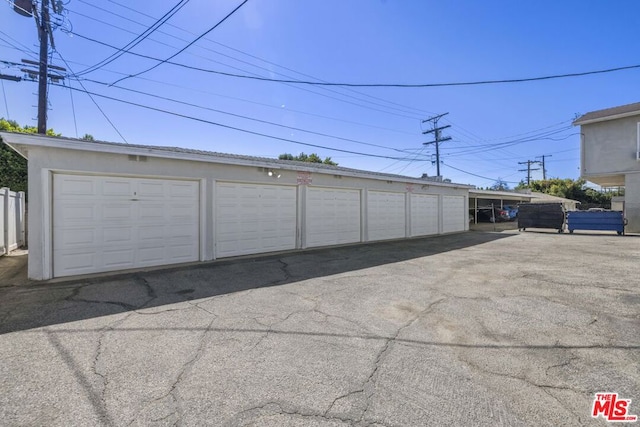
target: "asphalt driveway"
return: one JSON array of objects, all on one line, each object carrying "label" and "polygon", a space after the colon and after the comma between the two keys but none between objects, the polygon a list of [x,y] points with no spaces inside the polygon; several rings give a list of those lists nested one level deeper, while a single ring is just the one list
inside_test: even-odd
[{"label": "asphalt driveway", "polygon": [[617,392],[621,398],[632,399],[629,413],[640,414],[640,238],[605,233],[562,235],[552,232],[507,232],[497,233],[474,232],[407,241],[358,246],[125,275],[48,284],[27,283],[19,271],[25,258],[0,257],[0,423],[4,425],[109,425],[318,426],[529,425],[607,425],[602,419],[591,419],[591,407],[595,392]]}]

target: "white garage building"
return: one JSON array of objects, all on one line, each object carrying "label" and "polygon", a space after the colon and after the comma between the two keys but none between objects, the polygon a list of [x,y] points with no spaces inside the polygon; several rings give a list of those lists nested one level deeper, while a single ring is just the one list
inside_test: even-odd
[{"label": "white garage building", "polygon": [[177,148],[87,141],[14,133],[0,133],[4,142],[28,159],[29,189],[29,277],[36,280],[75,275],[190,262],[261,253],[468,231],[468,186],[317,164],[224,154]]}]

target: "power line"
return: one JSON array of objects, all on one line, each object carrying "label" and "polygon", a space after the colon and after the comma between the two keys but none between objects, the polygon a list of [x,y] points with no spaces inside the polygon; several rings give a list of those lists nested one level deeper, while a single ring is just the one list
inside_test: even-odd
[{"label": "power line", "polygon": [[531,168],[531,165],[540,162],[529,160],[528,160],[524,162],[518,162],[518,164],[526,164],[528,168],[524,169],[518,170],[518,172],[527,172],[527,184],[529,187],[531,180],[531,172],[536,170],[540,170],[540,168]]},{"label": "power line", "polygon": [[[166,63],[177,66],[198,71],[231,77],[254,80],[280,83],[301,84],[315,86],[369,87],[423,88],[438,87],[482,85],[491,84],[519,83],[523,82],[538,81],[582,76],[615,72],[625,70],[640,68],[640,64],[592,71],[552,75],[528,78],[488,80],[461,82],[410,84],[361,83],[346,83],[314,81],[279,79],[257,76],[244,75],[197,67],[169,61],[174,57],[188,47],[189,45],[182,50],[166,59],[162,59],[128,51],[127,53],[153,60],[161,62],[156,66]],[[118,48],[72,31],[69,31],[69,33],[84,39],[116,49]]]},{"label": "power line", "polygon": [[[379,100],[389,104],[397,105],[404,108],[391,107],[383,104],[340,92],[340,91],[327,87],[319,87],[319,89],[359,101],[408,114],[414,114],[416,109],[409,107],[349,88],[343,88],[346,90],[366,97]],[[200,48],[224,57],[265,71],[269,73],[273,73],[287,77],[292,77],[281,72],[275,72],[270,69],[235,57],[201,45]],[[314,76],[302,73],[230,47],[209,39],[204,39],[210,42],[223,46],[227,48],[276,66],[308,77],[315,78]],[[260,75],[235,66],[211,59],[207,56],[199,55],[190,51],[189,54],[226,67],[248,73],[252,75],[258,76]],[[129,30],[81,13],[73,10],[69,10],[73,13],[91,20],[128,33],[135,34],[135,32]],[[96,8],[100,10],[114,15],[138,25],[145,25],[136,21],[95,5],[82,1],[81,2]],[[295,85],[285,84],[285,85],[309,92],[317,95],[328,96]],[[157,32],[163,34],[178,40],[186,42],[187,40],[169,33],[162,31]],[[175,48],[175,46],[155,39],[149,38],[149,40],[164,46]],[[345,103],[347,101],[333,97],[328,97]],[[167,24],[169,26],[185,31],[178,26]],[[137,12],[144,16],[151,17],[150,15],[144,14]],[[134,9],[127,7],[125,8],[135,11]],[[351,103],[355,105],[363,107],[365,106]],[[378,109],[372,109],[376,111],[383,111]],[[399,116],[410,118],[407,116],[401,115]],[[190,34],[195,34],[187,31]]]},{"label": "power line", "polygon": [[112,84],[115,84],[121,81],[129,78],[138,76],[154,69],[176,57],[215,29],[224,22],[245,4],[246,4],[248,0],[243,0],[241,3],[223,18],[210,28],[206,31],[197,37],[191,42],[177,52],[172,55],[149,68],[130,76],[121,78]]},{"label": "power line", "polygon": [[[77,80],[82,88],[82,90],[74,88],[70,86],[68,88],[71,90],[75,90],[83,92],[87,94],[91,100],[101,113],[103,116],[124,142],[128,144],[127,140],[125,138],[115,125],[106,114],[93,97],[94,94],[90,93],[84,86],[81,81]],[[56,50],[56,52],[60,58],[65,64],[69,70],[73,73],[72,69],[61,53]],[[66,86],[55,84],[57,86],[65,87]]]},{"label": "power line", "polygon": [[545,162],[545,158],[550,157],[552,157],[552,155],[548,154],[546,155],[538,156],[535,158],[540,158],[542,159],[540,163],[542,167],[543,176],[543,180],[546,180],[546,171]]},{"label": "power line", "polygon": [[[469,172],[455,167],[450,165],[449,163],[442,163],[446,165],[446,166],[450,168],[466,174],[472,176],[473,176],[487,180],[492,181],[497,181],[497,179],[484,176]],[[502,181],[506,183],[517,184],[520,182],[508,181]]]},{"label": "power line", "polygon": [[[296,70],[265,59],[258,56],[227,45],[215,40],[208,38],[203,39],[217,45],[273,66],[320,81],[324,81],[322,79]],[[353,93],[403,108],[406,113],[420,112],[420,114],[434,114],[434,113],[398,103],[366,93],[357,91],[351,88],[344,88]],[[266,71],[272,73],[272,69],[263,67],[214,50],[200,46],[202,48],[231,59]],[[83,0],[78,0],[80,2],[99,9],[128,21],[141,25],[143,24],[124,16],[92,4]],[[130,11],[151,19],[156,19],[151,15],[147,14],[131,7],[113,0],[108,1]],[[169,23],[166,25],[192,35],[196,35],[196,33]],[[160,33],[164,34],[182,41],[187,41],[172,34],[160,31]],[[351,96],[349,97],[381,106],[383,105]],[[343,96],[349,96],[345,94],[325,88],[325,89]],[[275,72],[286,77],[291,77],[281,72]],[[399,111],[403,111],[402,109],[393,108]],[[388,109],[394,107],[384,107]],[[237,69],[236,67],[231,67]]]},{"label": "power line", "polygon": [[181,0],[171,8],[171,9],[139,35],[118,51],[94,65],[84,70],[80,71],[77,75],[83,75],[97,70],[121,57],[125,53],[129,52],[132,48],[136,46],[148,37],[187,4],[191,0]]},{"label": "power line", "polygon": [[363,145],[386,149],[396,151],[402,153],[407,153],[407,151],[395,148],[366,142],[338,136],[291,126],[246,116],[217,109],[203,106],[196,104],[146,92],[119,86],[113,86],[108,83],[96,81],[97,80],[84,79],[85,81],[105,86],[114,87],[126,91],[172,102],[201,109],[239,118],[288,129],[307,133],[320,136],[336,139]]},{"label": "power line", "polygon": [[104,95],[58,84],[52,84],[55,86],[66,88],[77,91],[81,91],[91,95],[142,108],[167,114],[220,127],[244,133],[290,143],[340,152],[370,157],[381,158],[396,160],[407,160],[402,158],[358,152],[303,142],[291,139],[280,137],[224,124],[171,111],[149,106]]},{"label": "power line", "polygon": [[[208,95],[211,95],[242,102],[269,108],[281,111],[283,109],[277,106],[256,101],[217,93],[200,89],[196,89],[181,85],[142,77],[137,77],[138,79],[150,82],[164,85],[176,88],[189,90]],[[341,118],[328,116],[301,110],[287,108],[286,111],[334,121],[365,127],[408,135],[415,135],[415,133],[397,129],[383,127],[367,123],[357,122]],[[116,74],[125,75],[127,74],[123,73],[111,70],[104,70]],[[77,79],[91,82],[94,80],[88,79]],[[73,61],[68,62],[83,65]],[[120,86],[115,87],[122,88]]]},{"label": "power line", "polygon": [[[552,75],[528,78],[487,80],[462,82],[408,84],[392,83],[388,84],[384,83],[347,83],[316,81],[295,80],[289,79],[276,79],[258,76],[243,75],[198,67],[194,67],[169,61],[198,40],[197,39],[175,54],[166,59],[161,59],[145,55],[135,54],[137,55],[161,62],[151,68],[135,75],[129,77],[133,77],[166,63],[191,69],[230,77],[280,83],[299,84],[318,86],[368,87],[423,88],[435,87],[466,86],[493,84],[516,83],[574,77],[615,72],[625,70],[640,68],[640,64],[592,71]],[[97,43],[97,41],[71,31],[70,33]],[[244,0],[243,4],[249,0]],[[99,43],[109,46],[105,43]]]},{"label": "power line", "polygon": [[[415,120],[415,116],[409,116],[402,114],[386,111],[357,103],[325,94],[314,92],[307,88],[298,87],[298,89],[302,90],[321,96],[349,104],[375,111],[381,112],[387,114],[410,119]],[[192,66],[167,60],[166,63],[187,69],[203,72],[216,74],[216,71],[204,68]],[[73,31],[69,31],[69,33],[80,38],[117,50],[120,48],[109,44],[87,36],[82,35]],[[128,51],[128,54],[143,58],[162,62],[164,60],[147,55]],[[116,83],[123,79],[113,82]]]},{"label": "power line", "polygon": [[436,160],[437,176],[440,180],[440,157],[439,144],[446,141],[451,140],[451,137],[442,137],[440,132],[444,129],[451,127],[451,125],[442,126],[438,126],[438,120],[449,113],[449,112],[434,116],[422,121],[423,122],[430,122],[432,125],[432,129],[421,132],[425,134],[433,132],[434,134],[434,141],[423,143],[425,145],[434,144],[436,149]]}]

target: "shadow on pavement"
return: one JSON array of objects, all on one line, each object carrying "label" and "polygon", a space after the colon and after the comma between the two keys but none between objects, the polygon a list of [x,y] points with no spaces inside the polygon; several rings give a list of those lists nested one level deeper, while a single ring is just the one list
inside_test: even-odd
[{"label": "shadow on pavement", "polygon": [[517,235],[516,234],[471,232],[424,238],[285,253],[260,257],[226,260],[172,268],[66,281],[61,283],[26,282],[26,262],[22,266],[19,275],[7,268],[6,257],[0,258],[0,271],[4,270],[13,283],[0,283],[0,334],[99,317],[128,311],[205,298],[252,289],[275,286],[369,268],[419,258],[471,247]]}]

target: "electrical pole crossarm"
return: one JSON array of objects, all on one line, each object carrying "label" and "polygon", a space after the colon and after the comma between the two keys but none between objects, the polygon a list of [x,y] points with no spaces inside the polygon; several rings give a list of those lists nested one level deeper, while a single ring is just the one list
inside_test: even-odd
[{"label": "electrical pole crossarm", "polygon": [[428,145],[437,143],[451,140],[453,138],[449,136],[450,137],[445,137],[440,139],[428,142],[423,143],[423,145]]},{"label": "electrical pole crossarm", "polygon": [[425,131],[423,131],[422,134],[426,134],[439,131],[444,129],[449,128],[452,126],[450,125],[444,125],[446,126],[436,127],[435,128]]},{"label": "electrical pole crossarm", "polygon": [[422,120],[422,124],[423,123],[431,121],[436,121],[442,117],[450,113],[447,112],[433,117],[427,118],[429,119]]}]

